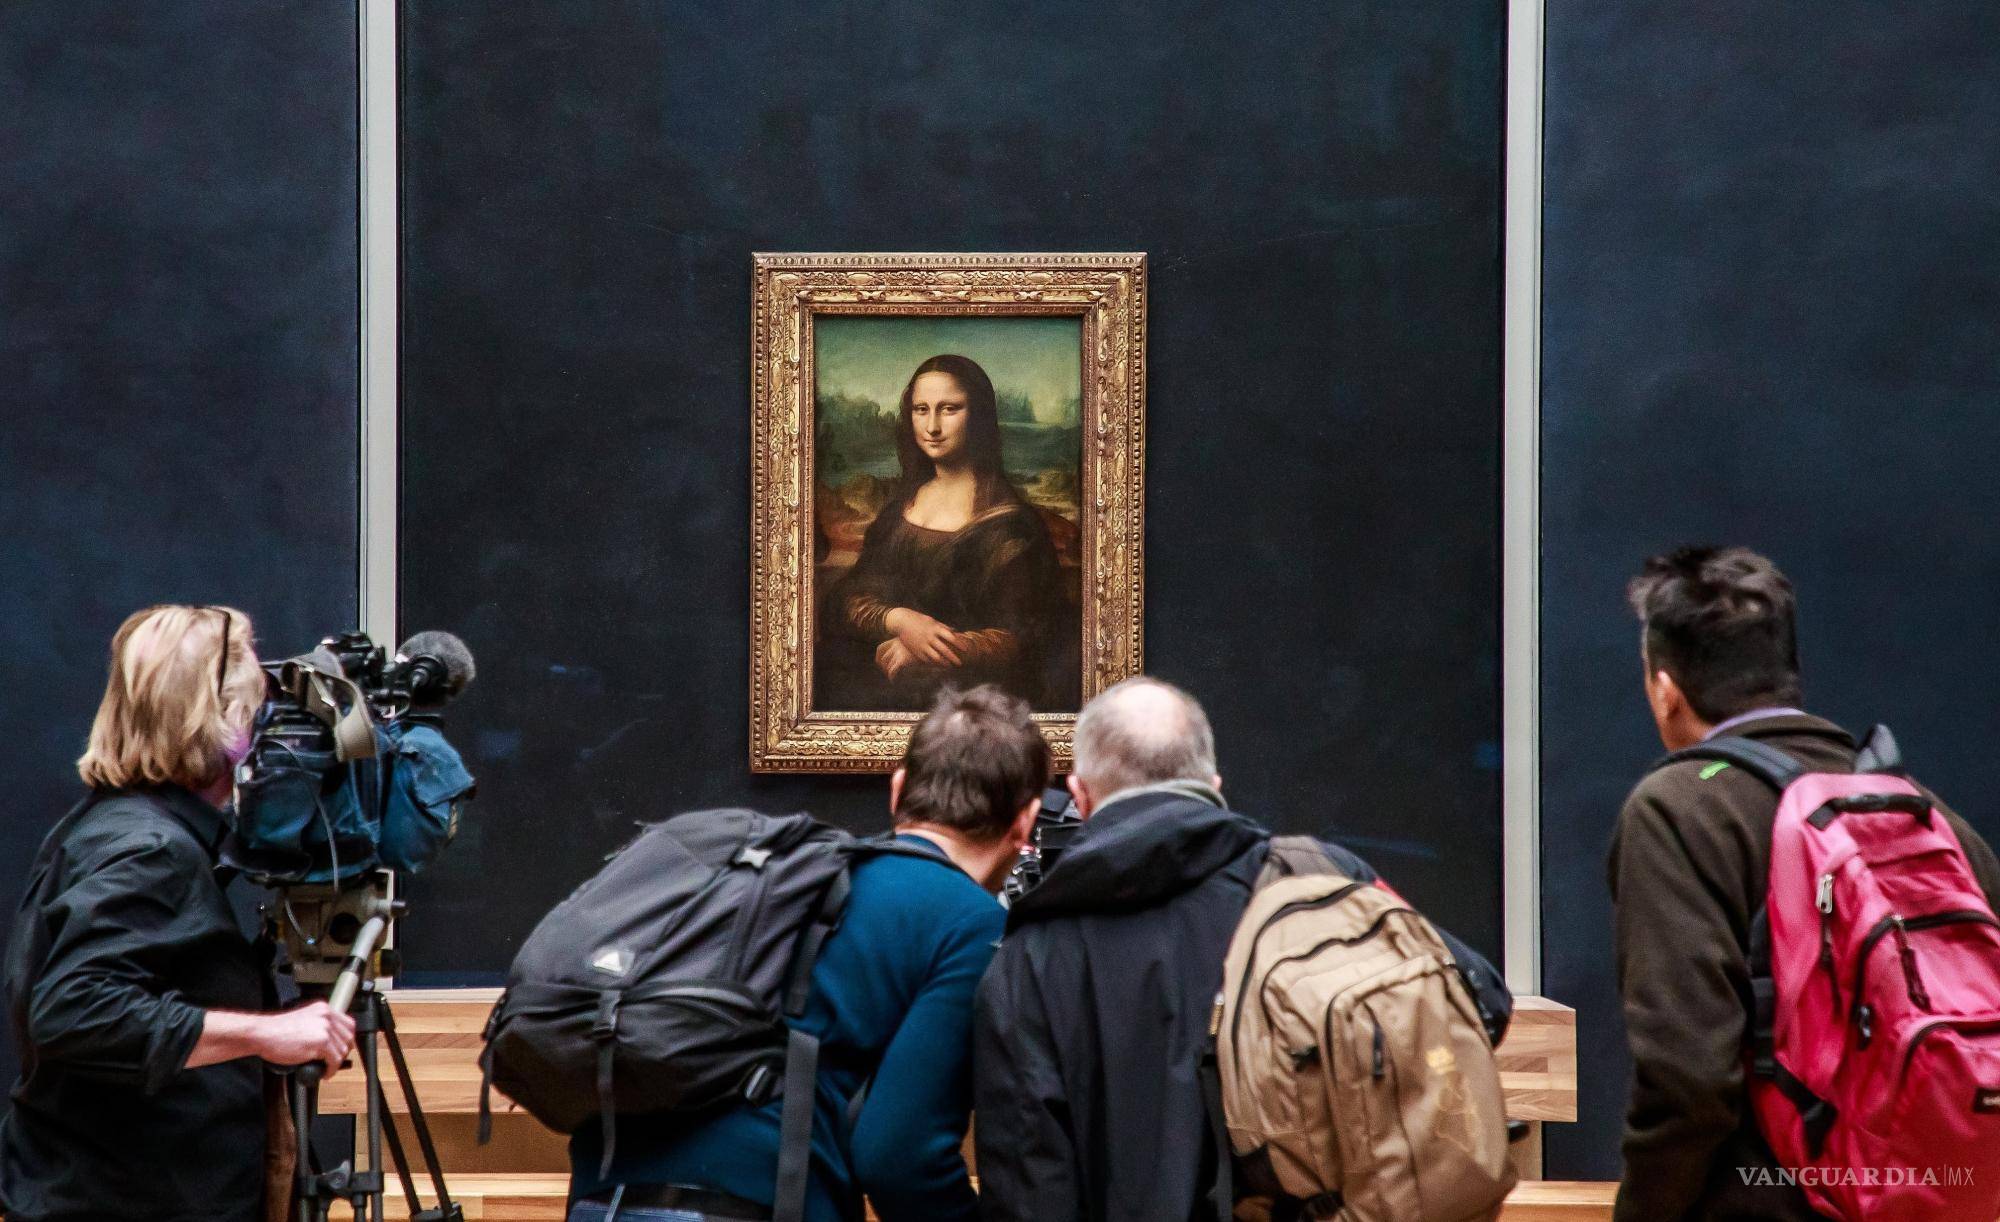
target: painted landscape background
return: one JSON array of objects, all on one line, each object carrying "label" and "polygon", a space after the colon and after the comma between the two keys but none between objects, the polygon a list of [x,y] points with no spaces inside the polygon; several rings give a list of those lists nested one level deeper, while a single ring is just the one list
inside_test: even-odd
[{"label": "painted landscape background", "polygon": [[994,383],[1007,473],[1026,499],[1041,511],[1060,558],[1072,603],[1080,590],[1081,319],[1073,317],[927,317],[822,315],[814,320],[816,431],[814,485],[818,588],[822,593],[855,562],[863,533],[895,490],[900,475],[895,438],[902,392],[916,366],[933,356],[953,352],[978,362]]}]

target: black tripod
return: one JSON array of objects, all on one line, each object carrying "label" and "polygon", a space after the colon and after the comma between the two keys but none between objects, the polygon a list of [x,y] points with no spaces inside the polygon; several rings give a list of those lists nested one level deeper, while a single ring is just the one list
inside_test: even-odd
[{"label": "black tripod", "polygon": [[[319,1065],[304,1066],[288,1074],[288,1098],[296,1131],[297,1159],[294,1175],[294,1194],[299,1222],[327,1222],[331,1203],[346,1199],[357,1222],[363,1218],[364,1201],[369,1222],[383,1222],[382,1150],[385,1138],[413,1222],[463,1222],[462,1208],[450,1198],[432,1136],[418,1099],[388,1001],[370,981],[359,986],[350,1009],[356,1023],[356,1044],[366,1085],[368,1170],[355,1170],[350,1161],[322,1173],[311,1145],[311,1123],[317,1112]],[[399,1080],[413,1130],[438,1204],[421,1210],[399,1128],[384,1103],[376,1038],[379,1034],[386,1043]]]}]

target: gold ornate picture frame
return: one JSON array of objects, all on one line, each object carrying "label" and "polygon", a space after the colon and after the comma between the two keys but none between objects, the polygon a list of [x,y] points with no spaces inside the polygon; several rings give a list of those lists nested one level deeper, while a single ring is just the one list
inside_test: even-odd
[{"label": "gold ornate picture frame", "polygon": [[[1142,670],[1146,272],[1143,254],[758,254],[753,257],[750,757],[753,772],[889,772],[899,760],[921,708],[940,685],[995,680],[1029,698],[1062,770],[1069,765],[1076,709],[1095,693]],[[964,520],[927,518],[927,486],[985,438],[991,470]],[[952,633],[936,663],[912,660],[883,625],[896,623],[897,582],[930,591],[922,619]],[[940,418],[967,419],[967,444],[928,422],[934,396]]]}]

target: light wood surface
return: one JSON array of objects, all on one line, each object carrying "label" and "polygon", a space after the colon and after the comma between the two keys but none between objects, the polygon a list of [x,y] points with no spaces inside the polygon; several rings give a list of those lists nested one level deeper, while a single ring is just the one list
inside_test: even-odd
[{"label": "light wood surface", "polygon": [[[559,1175],[485,1175],[452,1177],[449,1185],[469,1222],[562,1222],[568,1179]],[[1501,1214],[1502,1222],[1596,1222],[1610,1218],[1616,1187],[1615,1183],[1538,1181],[1518,1185]],[[410,1216],[397,1189],[385,1193],[385,1218],[401,1222]],[[422,1184],[418,1187],[425,1205],[435,1204]],[[343,1207],[334,1213],[337,1220],[351,1217]]]},{"label": "light wood surface", "polygon": [[[490,989],[445,989],[441,990],[397,990],[387,993],[425,1112],[439,1115],[477,1111],[480,1077],[478,1058],[485,1021],[499,990]],[[1576,1118],[1576,1013],[1570,1008],[1540,997],[1519,997],[1507,1036],[1496,1052],[1509,1115],[1521,1120],[1569,1122]],[[320,1110],[329,1114],[360,1112],[363,1104],[361,1074],[350,1069],[337,1076],[322,1089]],[[386,1097],[392,1109],[404,1110],[386,1048],[381,1057]],[[496,1092],[492,1100],[496,1112],[513,1111],[514,1105]]]},{"label": "light wood surface", "polygon": [[1575,1010],[1541,997],[1523,996],[1515,1000],[1515,1011],[1506,1036],[1495,1052],[1508,1113],[1511,1118],[1534,1121],[1574,1122],[1577,1115],[1576,1032]]},{"label": "light wood surface", "polygon": [[1596,1222],[1611,1218],[1618,1185],[1614,1182],[1538,1181],[1524,1181],[1511,1193],[1502,1214],[1502,1222]]},{"label": "light wood surface", "polygon": [[[478,1060],[486,1018],[499,992],[494,989],[393,990],[387,994],[425,1114],[430,1118],[450,1188],[469,1222],[561,1222],[567,1196],[567,1139],[545,1129],[496,1091],[494,1143],[481,1148],[475,1137],[480,1078]],[[1513,1022],[1497,1054],[1509,1116],[1535,1123],[1535,1133],[1514,1150],[1523,1176],[1539,1174],[1541,1121],[1572,1122],[1576,1116],[1576,1047],[1574,1010],[1541,997],[1517,997]],[[1504,1222],[1580,1222],[1609,1218],[1615,1184],[1554,1182],[1524,1179],[1503,1213]],[[352,1067],[321,1088],[320,1109],[325,1114],[357,1114],[363,1109],[363,1080]],[[380,1056],[387,1100],[397,1113],[406,1109],[385,1047]],[[409,1217],[393,1177],[384,1204],[387,1219]],[[432,1204],[427,1183],[419,1176],[418,1188],[425,1204]]]}]

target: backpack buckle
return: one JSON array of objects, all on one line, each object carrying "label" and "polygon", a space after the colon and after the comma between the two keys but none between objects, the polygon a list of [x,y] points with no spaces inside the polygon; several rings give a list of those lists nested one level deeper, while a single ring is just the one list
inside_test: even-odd
[{"label": "backpack buckle", "polygon": [[603,1042],[615,1039],[617,1032],[617,1015],[619,1004],[619,996],[616,992],[606,991],[601,993],[596,1015],[591,1030],[591,1036],[594,1041]]},{"label": "backpack buckle", "polygon": [[746,1080],[743,1090],[743,1095],[747,1102],[754,1106],[762,1105],[770,1099],[776,1080],[776,1076],[767,1064],[759,1062],[753,1069]]}]

